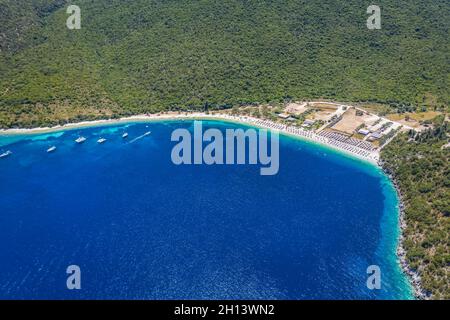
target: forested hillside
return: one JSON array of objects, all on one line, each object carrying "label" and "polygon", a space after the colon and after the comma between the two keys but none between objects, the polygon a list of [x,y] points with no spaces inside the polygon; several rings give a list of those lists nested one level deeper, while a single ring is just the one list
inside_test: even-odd
[{"label": "forested hillside", "polygon": [[379,0],[382,11],[382,30],[368,30],[366,26],[368,4],[359,0],[269,0],[255,1],[233,0],[79,0],[75,2],[81,8],[82,30],[69,30],[66,25],[68,3],[62,0],[0,0],[0,127],[47,125],[53,123],[171,109],[191,109],[220,108],[249,103],[277,102],[292,99],[308,99],[325,98],[344,101],[373,101],[399,106],[441,108],[450,104],[449,18],[450,4],[447,0]]},{"label": "forested hillside", "polygon": [[433,298],[450,299],[450,207],[450,145],[449,140],[450,124],[444,120],[444,116],[440,116],[433,121],[433,127],[419,134],[412,131],[407,134],[400,135],[383,150],[382,157],[385,162],[385,167],[392,172],[401,190],[405,207],[405,220],[407,226],[404,232],[404,246],[407,252],[406,258],[410,266],[419,272],[422,278],[422,284],[424,288]]}]

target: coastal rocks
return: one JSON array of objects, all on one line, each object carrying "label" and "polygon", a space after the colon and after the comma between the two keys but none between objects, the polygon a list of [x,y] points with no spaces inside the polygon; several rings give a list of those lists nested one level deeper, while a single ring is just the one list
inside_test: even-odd
[{"label": "coastal rocks", "polygon": [[403,245],[404,241],[404,237],[403,233],[407,226],[405,219],[405,209],[403,197],[401,191],[393,173],[385,164],[381,159],[378,163],[385,173],[393,183],[395,189],[397,193],[399,200],[399,220],[400,232],[397,250],[397,254],[400,265],[404,273],[408,275],[414,290],[414,294],[417,299],[430,299],[430,294],[423,289],[421,285],[421,279],[418,271],[410,267],[407,261],[406,251]]}]

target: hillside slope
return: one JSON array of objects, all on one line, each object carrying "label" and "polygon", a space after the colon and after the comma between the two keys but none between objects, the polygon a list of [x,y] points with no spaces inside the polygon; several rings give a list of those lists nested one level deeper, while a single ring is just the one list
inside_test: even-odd
[{"label": "hillside slope", "polygon": [[292,99],[326,98],[349,101],[371,101],[436,108],[450,105],[449,47],[450,3],[446,0],[384,0],[380,2],[382,9],[382,30],[366,29],[367,5],[357,0],[336,1],[324,0],[309,1],[303,0],[252,1],[224,0],[141,0],[131,1],[77,0],[82,12],[82,30],[66,29],[66,3],[62,0],[0,0],[1,39],[0,70],[0,127],[45,125],[51,123],[169,109],[219,108],[248,103],[262,103]]},{"label": "hillside slope", "polygon": [[400,135],[382,151],[381,155],[386,169],[392,173],[402,193],[406,226],[407,226],[403,233],[404,238],[403,245],[406,251],[406,259],[410,267],[420,274],[423,288],[432,299],[450,299],[450,237],[450,173],[449,122],[444,120],[444,115],[433,120],[433,129],[429,129],[419,134],[412,131]]}]

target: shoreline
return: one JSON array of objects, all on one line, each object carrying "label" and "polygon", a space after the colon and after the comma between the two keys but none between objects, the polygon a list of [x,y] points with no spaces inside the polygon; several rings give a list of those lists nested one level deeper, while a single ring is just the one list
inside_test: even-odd
[{"label": "shoreline", "polygon": [[397,259],[402,271],[407,277],[413,290],[414,297],[418,299],[426,299],[427,295],[421,286],[420,274],[410,268],[406,260],[406,252],[403,245],[404,238],[403,234],[406,227],[403,199],[401,191],[394,176],[379,157],[369,158],[344,149],[332,144],[328,143],[326,139],[322,139],[316,134],[305,135],[289,131],[289,127],[277,123],[277,127],[266,125],[262,125],[258,122],[265,121],[270,121],[246,116],[235,116],[224,114],[188,113],[183,114],[177,113],[165,113],[167,114],[145,115],[138,115],[113,119],[85,121],[50,127],[24,128],[14,129],[0,129],[0,137],[7,136],[36,135],[68,130],[73,130],[98,126],[105,126],[117,124],[137,123],[142,122],[183,120],[187,119],[192,120],[198,119],[226,121],[280,132],[281,134],[326,147],[347,157],[365,162],[378,168],[387,176],[392,183],[396,191],[399,204],[398,212],[399,234],[396,251]]},{"label": "shoreline", "polygon": [[[280,132],[282,134],[321,145],[345,155],[345,156],[364,161],[379,167],[378,160],[379,162],[378,154],[369,158],[339,147],[328,142],[328,139],[325,139],[314,133],[308,135],[291,132],[285,125],[277,124],[268,120],[264,120],[247,116],[234,116],[226,114],[209,114],[197,112],[187,114],[171,113],[151,115],[138,115],[120,118],[77,122],[49,127],[0,129],[0,136],[36,135],[68,130],[73,130],[98,126],[105,126],[119,124],[159,121],[184,120],[187,119],[193,120],[197,119],[210,120],[219,120],[242,124]],[[263,121],[270,122],[270,125],[261,125],[255,122],[259,121]],[[310,132],[302,130],[305,133]]]},{"label": "shoreline", "polygon": [[402,193],[397,181],[394,175],[389,168],[385,166],[384,162],[380,161],[379,165],[384,173],[392,183],[396,192],[398,200],[398,217],[399,233],[397,246],[396,253],[399,264],[403,272],[408,278],[413,290],[414,298],[421,300],[426,300],[430,297],[428,295],[421,285],[421,278],[419,273],[415,270],[410,267],[407,261],[406,256],[406,251],[403,244],[404,240],[404,231],[406,228],[405,213],[404,209],[405,207]]}]

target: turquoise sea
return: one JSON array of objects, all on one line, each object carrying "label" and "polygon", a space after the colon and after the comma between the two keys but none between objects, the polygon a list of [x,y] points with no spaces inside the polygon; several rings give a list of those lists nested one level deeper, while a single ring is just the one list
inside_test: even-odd
[{"label": "turquoise sea", "polygon": [[[129,123],[69,130],[38,135],[0,136],[0,150],[12,150],[12,156],[0,160],[0,299],[412,299],[411,286],[397,263],[396,250],[398,235],[398,200],[392,184],[379,168],[324,147],[287,136],[280,136],[280,169],[276,176],[261,176],[257,165],[173,165],[170,156],[175,143],[170,140],[171,132],[178,127],[193,130],[193,121],[161,121],[148,123]],[[68,290],[66,267],[77,264],[81,270],[81,290]],[[366,270],[369,265],[378,265],[381,271],[381,290],[369,290],[366,285],[368,275]],[[203,121],[203,128],[243,128],[243,125],[217,121]],[[81,134],[88,140],[80,146],[73,141]],[[45,151],[54,144],[58,149],[50,155]],[[100,146],[96,141],[102,136],[108,140]],[[134,140],[150,129],[151,135]],[[129,139],[121,139],[122,132],[129,132]]]}]

